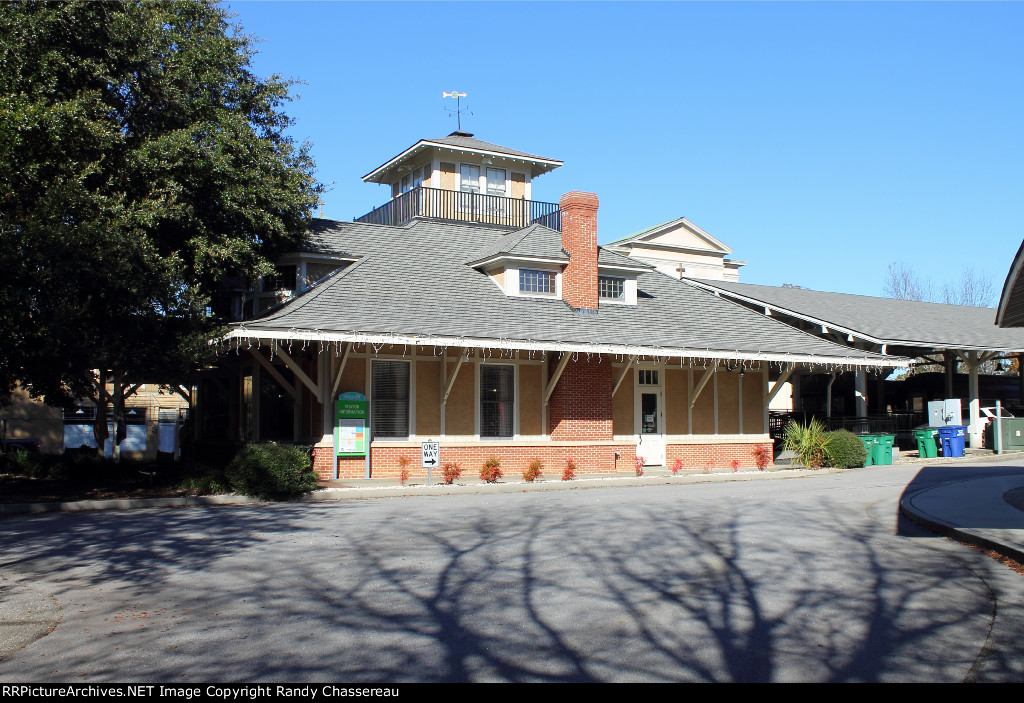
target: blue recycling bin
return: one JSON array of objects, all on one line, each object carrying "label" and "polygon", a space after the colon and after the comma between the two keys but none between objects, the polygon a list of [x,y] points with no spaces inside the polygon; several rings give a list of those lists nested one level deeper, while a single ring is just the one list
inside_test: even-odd
[{"label": "blue recycling bin", "polygon": [[943,457],[964,457],[966,427],[951,425],[937,428]]}]

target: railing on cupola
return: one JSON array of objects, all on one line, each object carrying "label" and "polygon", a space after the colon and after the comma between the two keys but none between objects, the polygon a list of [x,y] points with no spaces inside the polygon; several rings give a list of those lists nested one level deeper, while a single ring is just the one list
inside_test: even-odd
[{"label": "railing on cupola", "polygon": [[467,192],[421,187],[417,187],[398,196],[354,221],[364,223],[398,226],[418,217],[442,220],[479,223],[517,229],[537,223],[557,231],[561,230],[561,215],[558,204]]}]

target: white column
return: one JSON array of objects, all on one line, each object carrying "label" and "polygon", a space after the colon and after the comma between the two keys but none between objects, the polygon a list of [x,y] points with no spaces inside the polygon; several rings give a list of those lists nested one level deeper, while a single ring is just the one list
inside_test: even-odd
[{"label": "white column", "polygon": [[971,448],[983,448],[983,436],[980,419],[980,401],[978,368],[980,364],[979,352],[967,352],[967,362],[969,374],[969,423],[968,430]]}]

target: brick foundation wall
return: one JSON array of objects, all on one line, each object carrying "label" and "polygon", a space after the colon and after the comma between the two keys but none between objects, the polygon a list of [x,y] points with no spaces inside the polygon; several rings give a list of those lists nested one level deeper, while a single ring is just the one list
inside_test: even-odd
[{"label": "brick foundation wall", "polygon": [[[772,442],[760,442],[758,443],[672,444],[666,445],[666,466],[671,467],[677,458],[681,460],[684,468],[690,469],[721,468],[731,468],[731,462],[736,459],[739,463],[737,468],[744,469],[756,468],[754,452],[757,447],[765,447],[768,451],[768,456],[772,457]],[[769,458],[768,467],[773,465]]]},{"label": "brick foundation wall", "polygon": [[549,404],[549,429],[551,439],[557,441],[603,441],[613,439],[612,402],[613,369],[609,360],[593,355],[588,362],[586,355],[581,355],[574,360],[569,361],[557,383]]},{"label": "brick foundation wall", "polygon": [[[518,478],[533,459],[538,458],[544,463],[544,475],[548,478],[560,478],[567,458],[576,464],[578,475],[591,475],[608,474],[631,469],[635,446],[630,444],[617,445],[565,446],[555,444],[544,446],[445,446],[442,442],[440,450],[441,463],[454,462],[460,464],[464,476],[476,478],[484,461],[492,456],[498,458],[505,477]],[[411,477],[425,477],[428,471],[420,465],[419,447],[373,447],[371,451],[371,477],[376,478],[398,478],[399,470],[398,458],[404,454],[412,460],[409,467]],[[355,461],[343,458],[338,461],[340,478],[364,478],[365,465],[362,459]],[[440,480],[441,470],[440,465],[431,472],[435,479]],[[615,452],[620,452],[616,462]]]},{"label": "brick foundation wall", "polygon": [[[568,458],[576,464],[578,475],[599,475],[632,470],[636,446],[631,444],[562,445],[557,444],[521,446],[510,445],[446,446],[441,444],[441,463],[458,462],[466,477],[476,477],[484,461],[491,456],[498,457],[506,477],[518,478],[533,459],[538,458],[543,462],[545,477],[559,478]],[[770,442],[704,444],[666,444],[666,466],[670,467],[679,458],[686,469],[729,469],[733,460],[737,460],[739,469],[751,469],[757,467],[753,452],[758,447],[765,447],[771,456],[772,446]],[[404,455],[411,460],[409,468],[411,477],[425,477],[428,471],[420,465],[419,447],[373,447],[372,452],[371,477],[376,478],[398,478],[399,470],[398,458]],[[329,480],[335,478],[332,447],[314,447],[314,469],[320,479]],[[360,479],[365,477],[365,459],[361,457],[343,457],[337,459],[338,477],[342,479]],[[432,474],[439,480],[441,474],[439,465]]]}]

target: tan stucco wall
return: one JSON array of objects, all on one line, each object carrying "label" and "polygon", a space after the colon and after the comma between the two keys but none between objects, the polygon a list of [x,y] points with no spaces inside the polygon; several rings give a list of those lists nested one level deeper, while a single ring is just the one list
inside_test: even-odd
[{"label": "tan stucco wall", "polygon": [[735,434],[739,432],[738,372],[729,372],[722,370],[717,374],[718,406],[718,430],[720,434]]},{"label": "tan stucco wall", "polygon": [[[479,372],[477,364],[467,362],[462,365],[447,401],[445,431],[447,435],[473,435],[475,431],[475,401],[474,397],[475,383],[475,375]],[[457,362],[449,360],[447,378],[450,379]]]},{"label": "tan stucco wall", "polygon": [[357,392],[367,394],[368,390],[366,387],[366,363],[364,359],[350,358],[345,367],[341,380],[338,385],[338,393],[351,392]]},{"label": "tan stucco wall", "polygon": [[[693,420],[693,434],[713,434],[715,429],[714,406],[714,379],[709,379],[707,383],[693,408],[692,414]],[[704,373],[705,369],[695,369],[693,373],[694,377],[694,386],[696,387]]]},{"label": "tan stucco wall", "polygon": [[744,376],[742,384],[743,402],[743,434],[761,434],[766,431],[764,427],[763,385],[763,377],[761,373],[749,372]]},{"label": "tan stucco wall", "polygon": [[435,361],[416,361],[416,422],[415,433],[422,436],[435,435],[440,435],[440,375],[441,367],[440,360]]},{"label": "tan stucco wall", "polygon": [[[613,399],[613,434],[618,435],[635,434],[634,406],[634,387],[635,371],[630,369]],[[622,367],[613,369],[613,379],[618,379]]]},{"label": "tan stucco wall", "polygon": [[454,163],[444,162],[440,162],[440,188],[447,190],[455,190],[456,182],[456,166]]},{"label": "tan stucco wall", "polygon": [[543,435],[542,416],[542,399],[541,376],[542,367],[538,365],[519,365],[519,431],[521,435]]},{"label": "tan stucco wall", "polygon": [[512,172],[511,175],[511,188],[510,197],[521,199],[525,198],[525,174]]},{"label": "tan stucco wall", "polygon": [[679,369],[666,369],[665,374],[665,416],[666,430],[667,434],[679,435],[688,433],[687,414],[688,395],[687,386],[687,371]]},{"label": "tan stucco wall", "polygon": [[60,453],[63,447],[63,415],[61,409],[49,406],[40,401],[34,400],[21,388],[16,388],[9,404],[0,406],[0,414],[8,418],[7,439],[40,439],[40,451],[46,453]]}]

